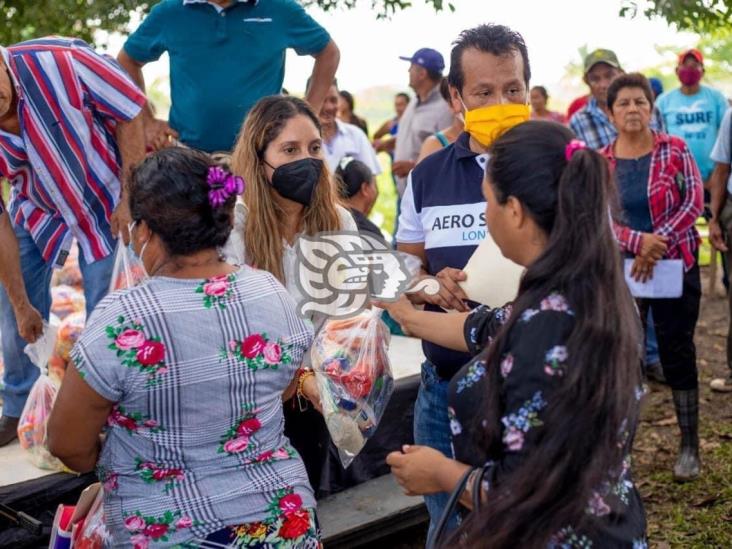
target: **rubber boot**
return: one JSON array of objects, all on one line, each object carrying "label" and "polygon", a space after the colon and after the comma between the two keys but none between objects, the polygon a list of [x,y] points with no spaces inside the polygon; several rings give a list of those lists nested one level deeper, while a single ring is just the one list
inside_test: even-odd
[{"label": "rubber boot", "polygon": [[674,468],[674,479],[679,482],[686,482],[696,479],[700,473],[699,444],[698,426],[699,422],[699,410],[698,406],[699,396],[698,389],[691,390],[673,390],[673,399],[681,435],[681,442],[679,455]]}]

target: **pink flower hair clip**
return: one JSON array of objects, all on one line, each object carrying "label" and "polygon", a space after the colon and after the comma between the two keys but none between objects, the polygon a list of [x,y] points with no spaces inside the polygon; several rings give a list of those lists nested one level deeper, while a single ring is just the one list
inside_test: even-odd
[{"label": "pink flower hair clip", "polygon": [[572,139],[565,148],[565,157],[567,162],[569,162],[574,154],[576,152],[583,149],[585,149],[588,147],[584,141],[576,139]]},{"label": "pink flower hair clip", "polygon": [[230,196],[243,193],[245,185],[244,181],[240,176],[235,176],[218,166],[211,166],[208,171],[207,178],[207,182],[210,188],[208,195],[209,201],[213,208],[219,208],[225,203]]}]

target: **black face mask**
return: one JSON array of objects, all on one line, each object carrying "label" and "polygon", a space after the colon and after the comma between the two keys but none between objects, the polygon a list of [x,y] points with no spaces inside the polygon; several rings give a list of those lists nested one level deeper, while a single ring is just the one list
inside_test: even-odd
[{"label": "black face mask", "polygon": [[284,198],[300,203],[304,206],[308,206],[311,204],[315,190],[319,181],[323,167],[323,160],[315,158],[306,158],[281,165],[274,169],[271,183],[276,191]]}]

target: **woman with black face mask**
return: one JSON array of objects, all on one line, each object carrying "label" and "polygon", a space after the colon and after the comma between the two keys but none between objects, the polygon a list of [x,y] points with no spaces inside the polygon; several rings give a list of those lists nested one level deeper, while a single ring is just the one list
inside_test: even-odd
[{"label": "woman with black face mask", "polygon": [[[247,264],[270,272],[283,284],[298,304],[303,297],[297,284],[296,241],[300,235],[313,236],[320,232],[341,231],[357,232],[357,226],[350,213],[340,205],[336,188],[326,164],[323,160],[321,130],[318,118],[304,101],[290,96],[270,96],[260,100],[248,114],[232,154],[232,171],[246,181],[244,204],[238,204],[235,213],[235,227],[223,252],[230,261]],[[308,401],[319,407],[319,397],[312,379],[312,370],[300,369],[297,396],[285,405],[286,433],[304,460],[312,486],[318,493],[322,469],[328,461],[329,437],[322,417],[312,409],[300,411]],[[317,329],[325,321],[324,315],[310,315]]]}]

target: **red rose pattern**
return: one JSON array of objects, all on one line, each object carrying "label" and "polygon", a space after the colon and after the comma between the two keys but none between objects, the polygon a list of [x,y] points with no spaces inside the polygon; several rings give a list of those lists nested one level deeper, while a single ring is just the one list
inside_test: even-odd
[{"label": "red rose pattern", "polygon": [[259,356],[262,352],[266,343],[261,334],[254,334],[249,336],[242,342],[241,351],[242,355],[246,358],[251,359]]}]

